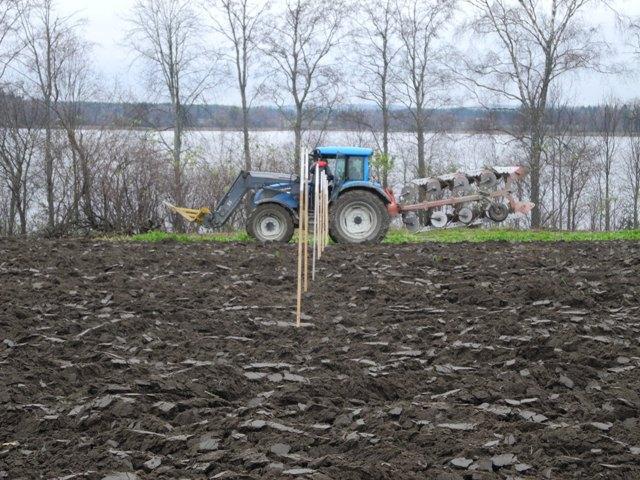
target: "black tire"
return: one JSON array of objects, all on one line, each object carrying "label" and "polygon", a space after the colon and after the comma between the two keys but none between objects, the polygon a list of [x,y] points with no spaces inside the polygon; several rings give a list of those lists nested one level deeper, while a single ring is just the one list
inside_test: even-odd
[{"label": "black tire", "polygon": [[[384,203],[378,196],[371,192],[364,190],[352,190],[346,192],[339,197],[333,205],[330,212],[330,236],[336,243],[353,244],[370,244],[379,243],[386,237],[390,224],[390,216]],[[348,230],[351,224],[352,230]]]},{"label": "black tire", "polygon": [[[256,236],[252,228],[252,223],[248,220],[251,218],[251,214],[254,211],[250,211],[249,216],[246,223],[246,229],[247,233],[251,238],[256,239]],[[250,210],[249,204],[250,206],[253,202],[253,197],[250,202],[248,202],[247,206],[247,210]]]},{"label": "black tire", "polygon": [[293,236],[294,230],[294,222],[291,214],[287,209],[280,205],[272,203],[258,205],[251,214],[248,220],[246,229],[248,234],[261,243],[288,243]]},{"label": "black tire", "polygon": [[495,222],[499,223],[504,221],[508,218],[509,212],[509,208],[507,205],[500,203],[492,203],[487,210],[487,214],[490,219]]},{"label": "black tire", "polygon": [[247,219],[246,227],[246,231],[248,235],[252,238],[257,240],[257,238],[253,229],[251,221],[251,216],[250,214],[248,221]]}]

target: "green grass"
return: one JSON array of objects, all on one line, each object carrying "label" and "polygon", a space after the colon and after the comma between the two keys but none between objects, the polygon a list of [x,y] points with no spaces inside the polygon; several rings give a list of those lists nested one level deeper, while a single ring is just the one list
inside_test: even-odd
[{"label": "green grass", "polygon": [[166,242],[164,241],[183,243],[212,242],[215,243],[238,242],[248,242],[253,241],[246,232],[240,231],[229,233],[198,234],[192,233],[173,233],[161,231],[153,231],[145,233],[128,236],[123,236],[109,237],[108,240],[121,241],[126,241],[150,243]]},{"label": "green grass", "polygon": [[596,232],[580,231],[576,232],[554,231],[545,231],[494,229],[487,229],[455,228],[454,229],[434,230],[421,233],[413,234],[405,230],[391,230],[383,243],[399,244],[431,242],[446,243],[475,242],[475,243],[495,241],[518,242],[547,242],[570,241],[604,241],[619,240],[636,241],[640,240],[640,230],[632,230],[609,232]]},{"label": "green grass", "polygon": [[[610,232],[594,232],[534,231],[524,230],[456,228],[454,229],[434,230],[427,232],[413,234],[405,230],[393,229],[389,233],[383,243],[392,244],[406,244],[430,242],[445,243],[504,241],[509,242],[546,242],[569,241],[606,241],[617,240],[640,241],[640,230],[630,230]],[[200,234],[181,234],[156,231],[130,236],[109,237],[108,240],[155,243],[169,241],[184,243],[211,242],[215,243],[228,242],[250,242],[254,241],[243,231],[228,233]]]}]

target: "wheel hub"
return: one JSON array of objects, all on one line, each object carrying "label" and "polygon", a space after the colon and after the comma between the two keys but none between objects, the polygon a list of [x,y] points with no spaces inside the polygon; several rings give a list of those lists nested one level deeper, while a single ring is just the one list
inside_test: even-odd
[{"label": "wheel hub", "polygon": [[363,202],[360,202],[349,205],[343,212],[341,220],[342,227],[345,233],[350,237],[354,239],[364,239],[370,236],[376,230],[378,220],[375,212],[372,207]]},{"label": "wheel hub", "polygon": [[266,215],[258,222],[258,227],[259,231],[256,233],[265,240],[276,240],[282,235],[285,228],[284,223],[280,221],[280,219],[274,216],[270,215]]},{"label": "wheel hub", "polygon": [[492,220],[496,222],[501,222],[507,219],[509,213],[509,209],[507,205],[500,203],[492,203],[489,207],[487,211],[488,216]]}]

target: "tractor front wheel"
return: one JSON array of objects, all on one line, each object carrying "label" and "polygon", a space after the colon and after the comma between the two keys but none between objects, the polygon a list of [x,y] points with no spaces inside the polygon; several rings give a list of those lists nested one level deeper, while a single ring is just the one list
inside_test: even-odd
[{"label": "tractor front wheel", "polygon": [[390,216],[384,203],[378,196],[371,192],[363,190],[353,190],[346,192],[339,197],[333,205],[330,214],[330,237],[338,243],[349,243],[353,244],[364,243],[380,243],[387,234],[390,223]]},{"label": "tractor front wheel", "polygon": [[247,233],[262,243],[276,242],[277,243],[288,243],[292,238],[294,231],[294,224],[293,219],[289,211],[280,205],[273,203],[258,205],[251,214],[247,223]]}]

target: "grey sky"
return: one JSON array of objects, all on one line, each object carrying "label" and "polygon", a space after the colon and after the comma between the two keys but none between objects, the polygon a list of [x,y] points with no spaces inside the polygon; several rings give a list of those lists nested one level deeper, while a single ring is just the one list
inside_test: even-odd
[{"label": "grey sky", "polygon": [[[84,30],[85,36],[94,45],[93,52],[95,67],[102,72],[109,82],[115,81],[138,97],[144,97],[143,81],[138,78],[139,70],[132,65],[133,55],[124,44],[127,27],[126,18],[135,0],[57,0],[62,14],[75,14],[86,21]],[[634,67],[633,71],[622,75],[605,75],[589,72],[567,79],[563,89],[572,104],[594,104],[602,101],[604,97],[611,94],[626,100],[640,97],[639,78],[640,58],[633,58],[621,35],[615,27],[612,16],[603,11],[594,11],[591,16],[618,51],[618,61],[624,65]],[[640,0],[617,0],[616,8],[628,15],[640,16]],[[208,101],[231,104],[236,103],[237,97],[232,86],[227,90],[218,92]]]}]

